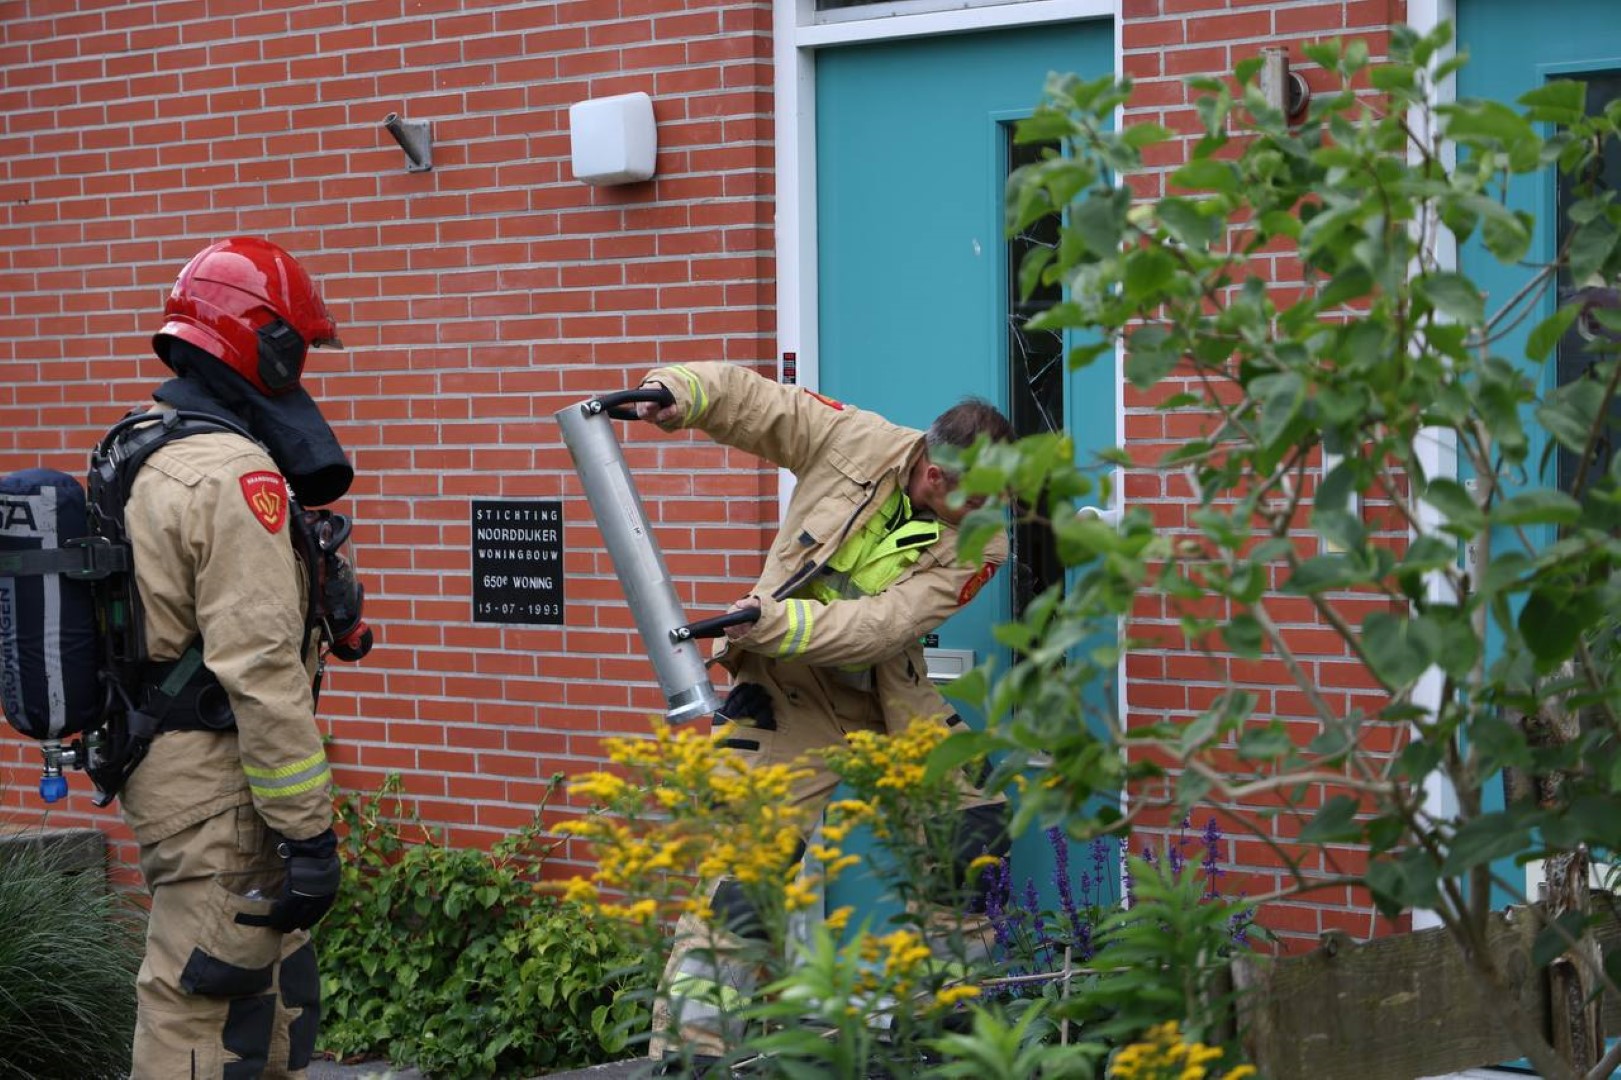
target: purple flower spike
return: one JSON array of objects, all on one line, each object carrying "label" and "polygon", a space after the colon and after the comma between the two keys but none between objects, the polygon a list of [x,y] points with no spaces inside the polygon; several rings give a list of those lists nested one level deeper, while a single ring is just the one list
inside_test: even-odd
[{"label": "purple flower spike", "polygon": [[1069,854],[1067,838],[1058,827],[1047,829],[1047,836],[1054,849],[1055,857],[1053,880],[1059,899],[1061,912],[1069,926],[1073,941],[1079,939],[1082,921],[1077,907],[1069,874]]},{"label": "purple flower spike", "polygon": [[[1100,837],[1091,843],[1091,856],[1094,884],[1099,891],[1099,895],[1087,894],[1089,902],[1098,907],[1104,907],[1114,900],[1113,882],[1119,877],[1119,868],[1115,866],[1116,846],[1109,839]],[[1107,895],[1102,893],[1106,883],[1110,883]]]},{"label": "purple flower spike", "polygon": [[1012,928],[1004,906],[1004,899],[1007,895],[1007,881],[1009,873],[1009,860],[1003,857],[995,869],[990,872],[994,875],[993,887],[986,891],[986,914],[992,925],[998,947],[1005,952],[1011,949],[1013,942]]},{"label": "purple flower spike", "polygon": [[1219,895],[1218,880],[1224,873],[1221,867],[1220,853],[1223,837],[1218,821],[1213,815],[1207,822],[1202,835],[1205,848],[1201,866],[1205,874],[1207,885],[1205,895],[1207,899],[1216,899]]},{"label": "purple flower spike", "polygon": [[1038,893],[1033,879],[1027,878],[1025,882],[1023,904],[1031,919],[1033,947],[1046,953],[1048,966],[1052,963],[1053,939],[1048,935],[1040,906]]}]

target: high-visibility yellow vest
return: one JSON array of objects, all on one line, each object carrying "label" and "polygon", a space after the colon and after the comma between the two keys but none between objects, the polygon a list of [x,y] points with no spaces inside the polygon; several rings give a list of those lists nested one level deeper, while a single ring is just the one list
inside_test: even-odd
[{"label": "high-visibility yellow vest", "polygon": [[[913,519],[910,501],[902,491],[895,491],[868,522],[845,541],[823,567],[799,591],[800,597],[825,603],[879,594],[915,563],[923,551],[939,539],[942,526],[934,519]],[[843,665],[837,670],[855,678],[843,679],[860,690],[868,688],[863,682],[870,676],[870,665]]]},{"label": "high-visibility yellow vest", "polygon": [[942,527],[935,519],[913,519],[910,501],[902,491],[895,491],[863,527],[845,541],[821,570],[806,584],[807,597],[826,602],[875,595],[881,592],[915,563],[922,552],[939,539]]}]

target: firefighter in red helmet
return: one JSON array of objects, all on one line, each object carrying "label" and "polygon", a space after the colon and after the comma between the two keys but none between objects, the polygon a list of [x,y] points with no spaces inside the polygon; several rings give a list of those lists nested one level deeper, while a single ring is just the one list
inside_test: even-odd
[{"label": "firefighter in red helmet", "polygon": [[125,513],[154,685],[200,653],[200,675],[175,701],[121,792],[124,817],[136,836],[152,910],[140,977],[131,1080],[305,1075],[319,1021],[319,978],[308,931],[333,903],[339,880],[328,767],[313,709],[320,636],[310,625],[310,575],[297,539],[303,510],[341,498],[354,476],[345,452],[300,381],[310,348],[339,346],[336,328],[313,281],[294,257],[267,239],[235,238],[211,244],[186,263],[169,296],[153,348],[175,376],[155,389],[152,413],[207,414],[241,431],[209,430],[165,443],[145,460],[128,485]]}]

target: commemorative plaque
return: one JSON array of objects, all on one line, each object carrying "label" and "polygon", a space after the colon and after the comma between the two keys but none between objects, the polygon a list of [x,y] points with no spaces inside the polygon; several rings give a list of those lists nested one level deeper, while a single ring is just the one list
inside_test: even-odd
[{"label": "commemorative plaque", "polygon": [[563,538],[562,504],[558,501],[522,500],[472,500],[471,507],[473,591],[473,621],[525,625],[562,625],[564,621]]}]

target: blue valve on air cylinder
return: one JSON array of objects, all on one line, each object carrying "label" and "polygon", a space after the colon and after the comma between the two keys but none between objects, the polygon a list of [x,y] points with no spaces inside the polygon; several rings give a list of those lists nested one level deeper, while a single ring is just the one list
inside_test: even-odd
[{"label": "blue valve on air cylinder", "polygon": [[65,750],[58,740],[46,740],[41,747],[44,762],[38,791],[43,802],[53,803],[65,798],[68,792],[67,780],[62,771],[62,764],[64,755],[71,757],[73,753],[72,749]]}]

